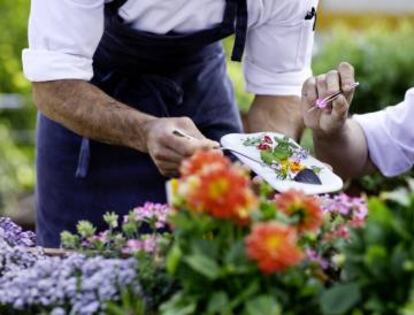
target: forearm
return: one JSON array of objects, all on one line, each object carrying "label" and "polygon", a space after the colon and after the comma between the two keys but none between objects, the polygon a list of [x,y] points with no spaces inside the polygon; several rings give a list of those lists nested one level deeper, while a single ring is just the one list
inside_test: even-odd
[{"label": "forearm", "polygon": [[101,90],[87,82],[79,80],[60,80],[33,84],[33,93],[34,101],[37,107],[44,115],[80,135],[91,139],[110,144],[126,146],[143,152],[147,151],[145,136],[145,124],[154,118],[117,101],[106,94]]},{"label": "forearm", "polygon": [[300,109],[300,98],[295,96],[265,96],[257,95],[254,100],[248,115],[248,122],[249,132],[270,131],[280,132],[296,140],[300,139],[304,127],[303,120]]},{"label": "forearm", "polygon": [[375,168],[369,158],[368,148],[362,128],[356,122],[349,118],[340,132],[339,130],[335,135],[327,136],[315,131],[313,134],[314,144],[317,158],[332,166],[335,172],[344,179],[354,178],[368,174],[374,171]]}]

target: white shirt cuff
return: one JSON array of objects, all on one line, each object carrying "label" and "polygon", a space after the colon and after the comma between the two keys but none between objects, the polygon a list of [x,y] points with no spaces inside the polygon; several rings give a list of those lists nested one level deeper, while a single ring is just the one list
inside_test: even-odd
[{"label": "white shirt cuff", "polygon": [[361,115],[354,115],[352,118],[360,125],[364,132],[368,147],[369,155],[371,160],[384,176],[391,177],[399,175],[411,169],[413,163],[409,159],[399,144],[395,140],[390,133],[389,126],[385,123],[386,113],[385,111],[380,111]]},{"label": "white shirt cuff", "polygon": [[24,73],[27,79],[33,82],[41,82],[68,79],[76,79],[88,81],[92,78],[93,75],[92,60],[84,57],[58,52],[46,50],[37,50],[25,49],[22,54],[23,62],[23,67]]},{"label": "white shirt cuff", "polygon": [[288,72],[279,72],[277,73],[268,71],[258,66],[246,58],[244,62],[244,69],[246,81],[246,91],[253,94],[260,95],[266,95],[289,96],[291,95],[300,96],[303,84],[312,74],[312,70],[308,67],[300,71]]}]

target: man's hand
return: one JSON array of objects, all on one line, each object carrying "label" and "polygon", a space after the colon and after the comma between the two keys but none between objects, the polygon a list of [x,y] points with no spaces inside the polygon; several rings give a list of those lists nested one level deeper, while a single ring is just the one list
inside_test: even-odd
[{"label": "man's hand", "polygon": [[[352,86],[355,82],[354,69],[349,63],[343,62],[338,66],[337,70],[333,70],[325,74],[310,78],[306,81],[303,87],[302,98],[302,112],[306,127],[311,128],[317,136],[333,136],[343,131],[348,114],[348,111],[353,98],[354,90]],[[316,109],[309,111],[314,106],[317,99],[326,97],[341,90],[344,93],[324,109]]]},{"label": "man's hand", "polygon": [[[343,62],[338,67],[338,69],[319,76],[315,78],[308,79],[304,85],[303,89],[302,104],[302,112],[304,119],[305,125],[313,130],[313,138],[316,156],[320,160],[332,166],[335,173],[345,179],[358,177],[373,172],[375,168],[369,158],[368,153],[368,148],[363,130],[359,124],[351,119],[347,118],[350,105],[352,101],[354,90],[351,86],[355,83],[354,74],[354,69],[350,64]],[[308,110],[314,107],[317,99],[326,97],[338,91],[343,91],[342,95],[324,109],[320,109]]]},{"label": "man's hand", "polygon": [[[171,177],[177,176],[179,167],[183,159],[187,158],[199,150],[204,150],[213,149],[220,146],[217,142],[206,139],[200,132],[195,125],[192,120],[186,117],[180,118],[161,118],[152,120],[146,123],[144,130],[144,135],[146,139],[147,152],[148,152],[163,176]],[[193,139],[182,138],[173,134],[174,129],[178,129],[195,138]]]}]

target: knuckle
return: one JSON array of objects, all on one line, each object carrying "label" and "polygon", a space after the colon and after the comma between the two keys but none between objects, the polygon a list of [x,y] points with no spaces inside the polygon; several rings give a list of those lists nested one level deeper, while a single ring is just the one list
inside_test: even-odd
[{"label": "knuckle", "polygon": [[331,78],[333,77],[337,77],[338,75],[338,71],[336,70],[330,70],[327,74],[327,76]]},{"label": "knuckle", "polygon": [[165,158],[165,156],[162,151],[163,150],[161,150],[157,148],[157,149],[154,150],[152,156],[153,154],[153,157],[157,160],[161,160]]},{"label": "knuckle", "polygon": [[314,88],[316,84],[316,79],[315,77],[311,77],[309,78],[305,81],[305,82],[303,86],[303,91],[307,90],[308,89]]},{"label": "knuckle", "polygon": [[179,118],[178,117],[179,123],[180,123],[187,126],[190,125],[194,124],[193,123],[193,121],[191,120],[192,119],[186,116],[184,116]]},{"label": "knuckle", "polygon": [[346,70],[352,72],[353,74],[354,70],[354,67],[349,63],[344,61],[339,64],[338,69],[342,70]]},{"label": "knuckle", "polygon": [[319,74],[316,78],[316,82],[319,84],[321,83],[325,83],[326,81],[326,74],[321,74],[320,76]]},{"label": "knuckle", "polygon": [[316,81],[315,77],[311,76],[313,77],[309,77],[305,82],[306,85],[314,85]]},{"label": "knuckle", "polygon": [[333,87],[329,87],[327,90],[327,94],[333,94],[338,92],[338,88]]}]

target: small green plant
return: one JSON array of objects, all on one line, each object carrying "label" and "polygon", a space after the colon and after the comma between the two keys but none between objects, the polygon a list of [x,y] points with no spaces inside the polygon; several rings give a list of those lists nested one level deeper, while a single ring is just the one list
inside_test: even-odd
[{"label": "small green plant", "polygon": [[[326,291],[322,297],[322,303],[324,314],[330,315],[339,314],[379,314],[383,315],[410,314],[409,310],[413,308],[414,276],[414,194],[404,188],[392,193],[383,193],[380,197],[370,198],[369,203],[370,215],[365,228],[353,232],[353,241],[345,246],[344,253],[346,258],[342,275],[343,282]],[[333,301],[342,302],[340,311],[338,311],[338,304]]]}]

